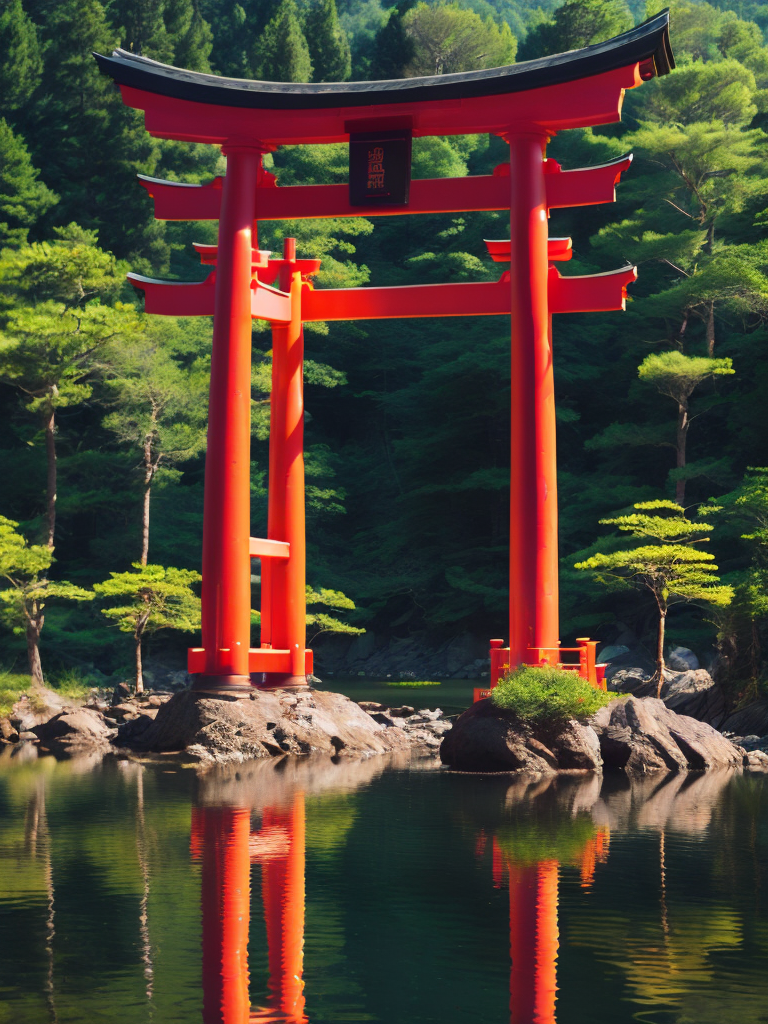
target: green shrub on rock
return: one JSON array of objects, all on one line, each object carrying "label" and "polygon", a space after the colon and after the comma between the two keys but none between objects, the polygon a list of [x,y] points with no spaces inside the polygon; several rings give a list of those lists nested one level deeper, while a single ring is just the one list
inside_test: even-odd
[{"label": "green shrub on rock", "polygon": [[616,696],[597,689],[579,676],[576,672],[548,667],[522,667],[502,678],[492,692],[490,698],[497,707],[512,712],[520,721],[536,724],[554,723],[572,718],[586,720]]}]

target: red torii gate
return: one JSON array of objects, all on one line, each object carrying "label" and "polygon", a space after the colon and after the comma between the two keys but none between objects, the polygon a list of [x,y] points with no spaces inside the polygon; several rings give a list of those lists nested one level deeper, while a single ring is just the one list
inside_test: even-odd
[{"label": "red torii gate", "polygon": [[[303,685],[312,667],[312,651],[306,651],[302,361],[303,323],[311,321],[508,314],[512,322],[512,419],[509,649],[495,641],[491,684],[505,666],[559,659],[556,457],[551,314],[622,309],[635,267],[584,277],[563,277],[551,263],[570,257],[570,240],[547,238],[548,209],[609,202],[631,156],[597,167],[565,171],[545,154],[546,142],[558,131],[619,121],[624,91],[673,68],[666,11],[623,35],[577,51],[488,71],[381,82],[314,84],[250,82],[176,69],[118,49],[111,57],[95,55],[101,69],[119,84],[125,104],[145,111],[145,126],[154,136],[220,145],[227,158],[227,176],[202,186],[142,178],[160,220],[219,220],[218,246],[198,246],[203,260],[216,268],[200,284],[178,284],[130,275],[133,284],[144,291],[147,313],[214,316],[203,538],[202,647],[189,652],[189,669],[202,687],[249,685],[255,674],[268,686]],[[309,282],[319,262],[297,259],[294,240],[286,239],[282,260],[258,249],[256,220],[510,210],[510,242],[488,242],[492,258],[511,264],[497,282],[315,290]],[[345,185],[279,186],[262,165],[263,155],[282,145],[395,139],[409,146],[412,136],[493,133],[508,141],[511,160],[486,176],[415,181],[395,198],[384,186],[390,165],[375,148],[377,175],[368,174],[369,202]],[[250,539],[250,402],[251,318],[273,324],[273,383],[270,434],[268,539]],[[250,649],[250,557],[262,559],[262,646]],[[402,163],[392,162],[392,176],[403,175]]]}]

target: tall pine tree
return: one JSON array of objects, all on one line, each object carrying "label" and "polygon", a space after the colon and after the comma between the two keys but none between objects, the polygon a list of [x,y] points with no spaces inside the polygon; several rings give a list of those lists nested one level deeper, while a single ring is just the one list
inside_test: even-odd
[{"label": "tall pine tree", "polygon": [[0,0],[0,110],[5,113],[16,110],[25,104],[38,84],[41,76],[42,62],[36,27],[23,9],[21,0]]},{"label": "tall pine tree", "polygon": [[351,69],[351,54],[349,40],[339,21],[335,0],[314,0],[305,20],[305,33],[314,71],[313,76],[315,81],[321,82],[344,81],[350,77]]},{"label": "tall pine tree", "polygon": [[294,0],[281,0],[280,5],[256,44],[253,62],[253,72],[257,79],[268,81],[310,82],[312,76],[312,63],[307,41],[302,30]]},{"label": "tall pine tree", "polygon": [[374,49],[370,72],[371,80],[390,80],[404,77],[404,70],[414,56],[415,46],[413,39],[406,33],[403,23],[403,16],[414,5],[414,0],[402,0],[399,4],[393,8],[387,21],[377,33],[374,42]]},{"label": "tall pine tree", "polygon": [[5,120],[0,119],[0,246],[23,244],[27,240],[28,231],[42,215],[55,203],[57,198],[38,178],[39,173],[32,163],[23,140],[13,132]]}]

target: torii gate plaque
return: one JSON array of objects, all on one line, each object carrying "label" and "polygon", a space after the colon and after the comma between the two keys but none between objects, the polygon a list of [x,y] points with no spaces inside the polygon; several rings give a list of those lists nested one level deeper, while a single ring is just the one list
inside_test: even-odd
[{"label": "torii gate plaque", "polygon": [[[492,70],[381,82],[302,84],[234,80],[173,68],[121,50],[95,59],[120,87],[125,104],[145,111],[146,130],[158,137],[219,145],[227,158],[227,176],[200,187],[142,178],[160,220],[219,220],[218,247],[199,247],[203,261],[216,267],[202,284],[176,284],[130,275],[144,293],[147,313],[214,316],[203,538],[202,647],[189,652],[189,668],[200,686],[303,686],[313,658],[305,648],[305,573],[302,370],[304,321],[508,314],[512,325],[512,416],[509,649],[496,643],[491,684],[503,666],[558,659],[558,566],[555,424],[551,337],[552,313],[622,309],[634,267],[588,277],[562,277],[552,263],[570,257],[570,240],[548,238],[548,209],[609,202],[631,156],[597,167],[566,171],[544,154],[548,139],[561,130],[620,121],[624,91],[674,68],[665,11],[625,34],[580,50]],[[256,220],[483,211],[510,210],[510,242],[488,242],[492,258],[511,264],[497,282],[315,290],[307,279],[319,268],[317,261],[296,259],[294,240],[286,240],[282,260],[258,250]],[[262,155],[282,145],[360,141],[469,133],[494,133],[508,141],[511,159],[487,176],[412,181],[391,205],[376,198],[386,190],[386,153],[373,153],[372,202],[361,205],[360,191],[340,184],[280,187],[262,165]],[[250,402],[251,318],[272,322],[274,347],[270,448],[268,540],[250,539]],[[250,649],[250,557],[262,559],[262,646]]]}]

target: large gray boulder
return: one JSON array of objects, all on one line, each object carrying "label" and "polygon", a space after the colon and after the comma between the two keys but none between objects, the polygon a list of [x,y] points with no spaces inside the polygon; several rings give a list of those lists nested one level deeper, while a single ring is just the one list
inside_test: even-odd
[{"label": "large gray boulder", "polygon": [[45,687],[33,684],[28,692],[23,695],[13,707],[9,719],[11,723],[19,733],[33,731],[36,727],[45,723],[60,713],[67,707],[71,707],[60,695]]},{"label": "large gray boulder", "polygon": [[715,728],[721,728],[726,717],[727,711],[725,696],[721,688],[704,669],[697,668],[680,671],[666,671],[662,688],[662,699],[666,707],[681,715],[685,715],[707,723]]},{"label": "large gray boulder", "polygon": [[255,691],[251,695],[209,694],[188,690],[176,694],[160,707],[154,720],[145,725],[137,735],[137,725],[132,721],[121,727],[117,743],[147,751],[190,751],[191,756],[204,763],[240,762],[251,759],[296,754],[322,753],[331,756],[365,756],[412,750],[414,745],[405,730],[379,722],[343,694],[319,690],[296,692],[287,690]]},{"label": "large gray boulder", "polygon": [[722,730],[737,736],[755,736],[762,737],[768,735],[768,699],[761,699],[729,715],[722,724]]},{"label": "large gray boulder", "polygon": [[67,757],[94,752],[106,752],[110,747],[110,740],[114,734],[97,711],[84,707],[70,707],[43,723],[37,725],[31,730],[40,741],[40,745],[60,757]]},{"label": "large gray boulder", "polygon": [[598,739],[593,729],[572,719],[554,726],[536,728],[521,722],[510,712],[499,708],[488,698],[475,703],[458,718],[443,740],[440,750],[441,762],[456,770],[477,772],[518,772],[550,774],[560,771],[586,771],[599,769],[602,765]]},{"label": "large gray boulder", "polygon": [[686,672],[690,670],[696,670],[700,668],[699,660],[695,653],[691,650],[680,646],[675,646],[670,649],[665,658],[666,665],[673,671],[678,672]]},{"label": "large gray boulder", "polygon": [[680,715],[666,707],[663,701],[653,698],[628,697],[615,700],[595,714],[591,721],[599,739],[602,756],[606,767],[623,769],[630,773],[697,770],[741,767],[743,760],[742,751],[708,724]]},{"label": "large gray boulder", "polygon": [[[668,667],[665,671],[661,692],[661,698],[667,707],[676,712],[706,722],[716,728],[721,728],[726,718],[727,710],[725,696],[721,688],[706,670],[699,668],[676,671]],[[631,694],[636,697],[656,697],[657,683],[646,666],[637,666],[616,670],[610,680],[607,688],[612,692]],[[682,660],[677,660],[675,664],[683,664]],[[683,647],[675,650],[686,651]]]}]

